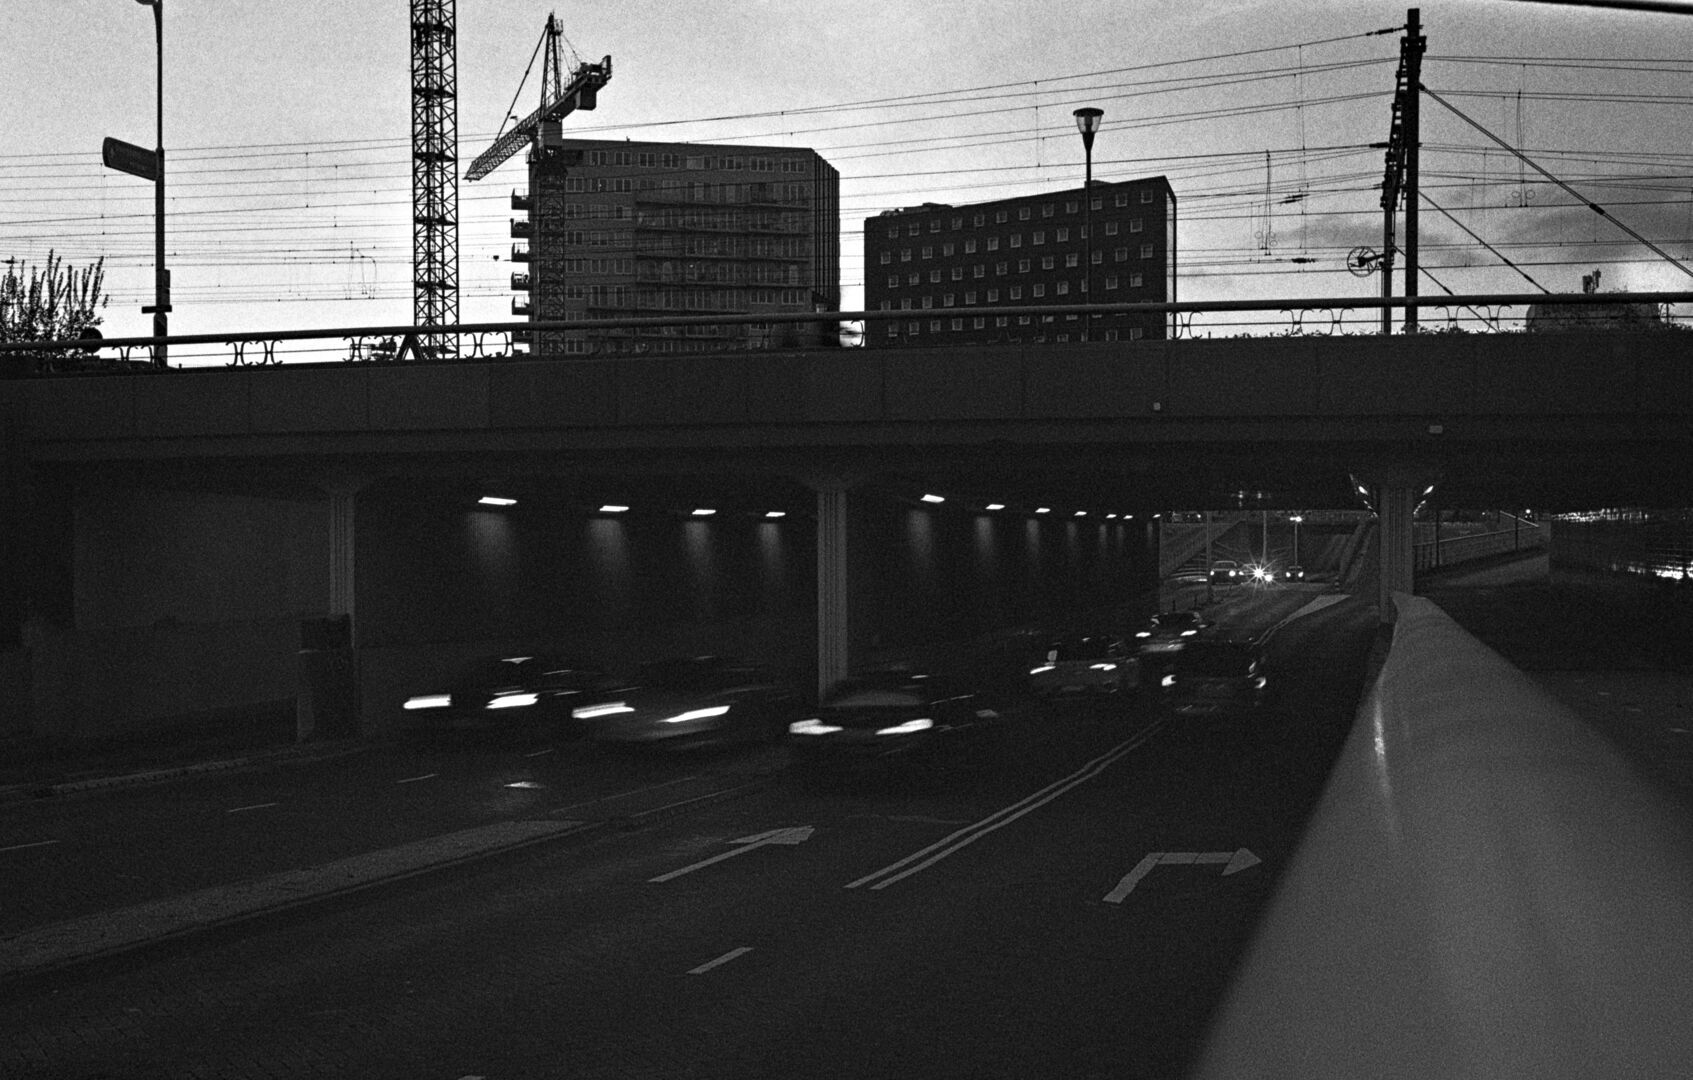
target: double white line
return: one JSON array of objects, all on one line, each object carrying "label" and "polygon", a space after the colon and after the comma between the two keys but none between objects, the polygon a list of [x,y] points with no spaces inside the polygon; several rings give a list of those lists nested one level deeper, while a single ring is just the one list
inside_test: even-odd
[{"label": "double white line", "polygon": [[1063,778],[988,817],[964,827],[935,843],[902,859],[847,884],[845,888],[856,888],[875,882],[870,888],[879,890],[921,871],[1056,798],[1097,775],[1111,764],[1143,743],[1162,726],[1163,721],[1155,721],[1122,743]]}]

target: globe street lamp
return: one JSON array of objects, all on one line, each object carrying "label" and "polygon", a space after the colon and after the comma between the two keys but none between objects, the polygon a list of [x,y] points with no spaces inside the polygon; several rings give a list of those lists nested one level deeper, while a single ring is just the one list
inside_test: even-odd
[{"label": "globe street lamp", "polygon": [[[153,306],[141,310],[153,313],[153,336],[162,339],[168,335],[169,291],[169,273],[165,263],[164,223],[165,219],[165,159],[162,130],[163,88],[162,17],[163,0],[135,0],[153,9],[156,34],[157,108],[155,193],[155,301]],[[162,340],[155,347],[154,357],[156,367],[168,367],[168,348]]]},{"label": "globe street lamp", "polygon": [[[1088,305],[1096,302],[1093,294],[1091,210],[1091,153],[1095,135],[1099,128],[1103,110],[1092,107],[1085,107],[1074,110],[1073,114],[1083,139],[1086,158],[1086,168],[1084,188],[1085,221],[1084,228],[1086,269],[1085,286]],[[1083,340],[1089,341],[1092,315],[1088,314],[1084,325]]]}]

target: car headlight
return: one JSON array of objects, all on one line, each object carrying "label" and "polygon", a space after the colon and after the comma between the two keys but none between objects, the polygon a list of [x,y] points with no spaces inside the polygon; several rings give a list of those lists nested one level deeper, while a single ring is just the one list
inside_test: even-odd
[{"label": "car headlight", "polygon": [[486,709],[499,709],[531,706],[537,703],[539,695],[533,692],[516,692],[498,695],[488,702]]},{"label": "car headlight", "polygon": [[1090,670],[1095,670],[1107,672],[1116,671],[1117,665],[1113,663],[1095,663],[1090,665]]},{"label": "car headlight", "polygon": [[729,712],[731,706],[725,705],[687,711],[677,715],[663,718],[662,723],[679,723],[720,716]]},{"label": "car headlight", "polygon": [[415,710],[445,707],[451,705],[451,699],[449,695],[441,694],[415,696],[407,700],[403,707],[407,710]]},{"label": "car headlight", "polygon": [[571,714],[574,719],[591,719],[603,716],[631,712],[635,710],[623,702],[612,702],[590,706],[586,706],[573,709]]},{"label": "car headlight", "polygon": [[1031,669],[1029,675],[1038,675],[1055,670],[1053,665],[1043,665]]},{"label": "car headlight", "polygon": [[932,718],[919,718],[886,728],[880,729],[875,733],[879,735],[899,735],[915,733],[934,727]]},{"label": "car headlight", "polygon": [[788,733],[795,735],[822,735],[834,733],[843,730],[841,726],[827,724],[816,718],[811,718],[789,724]]},{"label": "car headlight", "polygon": [[1138,638],[1147,638],[1151,636],[1151,632],[1144,630],[1142,631],[1138,631],[1135,636]]},{"label": "car headlight", "polygon": [[1263,690],[1267,684],[1267,678],[1263,676],[1258,676],[1253,681],[1255,689]]},{"label": "car headlight", "polygon": [[1176,676],[1173,674],[1166,674],[1161,681],[1161,686],[1166,688],[1173,687],[1176,683]]},{"label": "car headlight", "polygon": [[1180,636],[1185,637],[1190,636],[1194,636],[1197,634],[1197,630],[1192,629],[1182,630]]}]

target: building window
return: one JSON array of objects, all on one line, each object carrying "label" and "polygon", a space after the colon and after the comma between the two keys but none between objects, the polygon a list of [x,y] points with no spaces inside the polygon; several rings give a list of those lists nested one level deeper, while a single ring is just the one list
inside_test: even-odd
[{"label": "building window", "polygon": [[1018,317],[1018,325],[1029,325],[1031,321],[1031,317],[1027,315],[1022,315]]},{"label": "building window", "polygon": [[1114,250],[1113,257],[1115,261],[1121,262],[1128,260],[1128,249],[1125,247],[1119,247]]},{"label": "building window", "polygon": [[1154,252],[1154,245],[1150,243],[1144,243],[1140,245],[1139,256],[1142,259],[1149,259],[1153,258]]},{"label": "building window", "polygon": [[912,300],[909,298],[902,298],[900,302],[900,310],[912,310]]},{"label": "building window", "polygon": [[1050,255],[1042,257],[1042,270],[1052,270],[1055,266],[1055,257]]},{"label": "building window", "polygon": [[908,224],[907,233],[908,236],[916,236],[920,234],[920,224],[915,222]]},{"label": "building window", "polygon": [[951,276],[952,280],[957,281],[963,280],[964,272],[962,267],[953,267],[951,271]]},{"label": "building window", "polygon": [[959,331],[963,330],[963,317],[956,317],[951,319],[951,329],[954,331]]},{"label": "building window", "polygon": [[995,272],[997,276],[1002,276],[1008,274],[1009,262],[1001,261],[995,263]]},{"label": "building window", "polygon": [[892,252],[883,250],[880,254],[879,259],[880,265],[887,265],[891,263],[892,259]]},{"label": "building window", "polygon": [[1044,245],[1046,241],[1046,234],[1044,230],[1038,230],[1033,233],[1032,243],[1035,245]]},{"label": "building window", "polygon": [[1144,331],[1142,327],[1131,327],[1129,330],[1129,341],[1142,340]]},{"label": "building window", "polygon": [[1000,210],[996,212],[995,223],[1006,223],[1008,219],[1008,211],[1004,210]]},{"label": "building window", "polygon": [[1068,343],[1069,339],[1069,335],[1066,333],[1062,333],[1055,336],[1055,341],[1059,343]]},{"label": "building window", "polygon": [[921,321],[915,320],[911,320],[908,324],[908,333],[912,335],[920,334]]},{"label": "building window", "polygon": [[1029,220],[1031,216],[1031,208],[1027,207],[1021,207],[1018,211],[1018,220]]},{"label": "building window", "polygon": [[964,253],[976,253],[978,249],[978,242],[974,239],[969,239],[965,241],[964,248]]},{"label": "building window", "polygon": [[985,317],[979,316],[975,316],[972,321],[973,329],[979,330],[985,328]]},{"label": "building window", "polygon": [[932,246],[924,246],[921,250],[921,258],[925,260],[933,258],[933,250]]},{"label": "building window", "polygon": [[999,297],[999,289],[988,289],[986,293],[987,303],[994,303],[998,301]]},{"label": "building window", "polygon": [[1104,252],[1099,250],[1095,250],[1091,252],[1091,261],[1092,265],[1101,265],[1104,260]]},{"label": "building window", "polygon": [[1144,281],[1143,275],[1139,272],[1130,274],[1130,287],[1137,288],[1143,287]]},{"label": "building window", "polygon": [[1108,275],[1105,280],[1105,289],[1112,290],[1118,289],[1120,284],[1118,276],[1114,275]]},{"label": "building window", "polygon": [[890,321],[887,330],[887,336],[891,338],[898,338],[900,331],[897,322]]},{"label": "building window", "polygon": [[1029,271],[1031,266],[1031,263],[1029,259],[1020,259],[1018,262],[1018,273],[1025,273]]},{"label": "building window", "polygon": [[1080,257],[1078,253],[1070,253],[1065,256],[1065,266],[1068,268],[1074,268],[1078,266]]},{"label": "building window", "polygon": [[1014,301],[1022,299],[1022,287],[1014,285],[1009,288],[1009,298]]},{"label": "building window", "polygon": [[965,292],[964,302],[965,306],[976,306],[978,295],[974,290]]},{"label": "building window", "polygon": [[1032,296],[1036,298],[1040,298],[1045,296],[1045,285],[1042,283],[1035,283],[1032,288]]},{"label": "building window", "polygon": [[932,309],[934,304],[934,298],[931,296],[926,296],[922,298],[921,307],[924,309]]},{"label": "building window", "polygon": [[1132,233],[1139,233],[1143,232],[1143,219],[1137,217],[1130,220],[1130,226],[1129,231]]},{"label": "building window", "polygon": [[932,233],[938,233],[941,229],[941,222],[939,218],[929,221],[929,231]]},{"label": "building window", "polygon": [[985,276],[985,267],[981,264],[975,264],[972,269],[972,277],[979,280]]},{"label": "building window", "polygon": [[931,273],[929,279],[931,283],[939,283],[941,280],[941,269],[935,269],[929,272]]},{"label": "building window", "polygon": [[891,309],[891,302],[887,300],[881,300],[879,306],[880,310],[886,311]]},{"label": "building window", "polygon": [[942,320],[936,319],[931,319],[929,325],[930,332],[940,332],[942,325]]},{"label": "building window", "polygon": [[1042,207],[1042,214],[1043,218],[1048,218],[1053,216],[1055,212],[1055,208],[1054,204],[1044,204]]},{"label": "building window", "polygon": [[998,237],[991,237],[987,239],[986,251],[995,251],[999,250],[1000,245]]},{"label": "building window", "polygon": [[912,255],[911,249],[905,248],[900,251],[900,262],[907,262],[911,261]]},{"label": "building window", "polygon": [[1021,234],[1012,234],[1009,238],[1008,246],[1014,249],[1022,247]]},{"label": "building window", "polygon": [[944,257],[949,257],[955,255],[955,245],[952,243],[947,243],[943,245],[942,253]]},{"label": "building window", "polygon": [[1005,327],[1009,325],[1009,316],[997,316],[995,319],[995,327]]},{"label": "building window", "polygon": [[1114,329],[1108,329],[1104,331],[1104,341],[1118,341],[1119,332]]},{"label": "building window", "polygon": [[1105,223],[1105,235],[1110,236],[1118,235],[1119,229],[1119,223],[1114,221]]},{"label": "building window", "polygon": [[973,217],[973,225],[979,227],[983,225],[985,220],[985,214],[978,212]]},{"label": "building window", "polygon": [[1096,210],[1102,209],[1103,200],[1103,196],[1093,196],[1091,199],[1091,209]]},{"label": "building window", "polygon": [[1141,191],[1141,202],[1144,204],[1148,204],[1154,202],[1154,192],[1149,189]]},{"label": "building window", "polygon": [[963,226],[963,218],[961,215],[955,216],[951,219],[951,228],[954,230],[960,230]]},{"label": "building window", "polygon": [[899,276],[897,275],[889,275],[887,282],[887,287],[891,289],[899,287]]},{"label": "building window", "polygon": [[1115,197],[1115,206],[1120,207],[1128,205],[1129,199],[1127,192],[1118,192]]},{"label": "building window", "polygon": [[944,295],[943,300],[943,307],[949,307],[956,306],[956,301],[955,294],[949,293]]},{"label": "building window", "polygon": [[1056,231],[1056,242],[1067,242],[1069,239],[1069,228],[1061,228]]},{"label": "building window", "polygon": [[1078,206],[1078,202],[1075,200],[1068,200],[1066,203],[1066,213],[1073,213],[1077,212]]},{"label": "building window", "polygon": [[1055,291],[1055,295],[1068,295],[1069,291],[1069,283],[1065,281],[1056,282]]},{"label": "building window", "polygon": [[911,273],[908,278],[908,284],[910,285],[915,286],[921,283],[922,277],[920,273]]}]

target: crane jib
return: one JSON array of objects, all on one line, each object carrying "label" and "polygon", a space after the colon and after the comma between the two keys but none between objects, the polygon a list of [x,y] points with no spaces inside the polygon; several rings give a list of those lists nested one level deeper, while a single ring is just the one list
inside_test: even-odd
[{"label": "crane jib", "polygon": [[570,83],[550,102],[543,104],[475,159],[466,174],[466,181],[475,181],[487,175],[529,142],[542,123],[562,117],[577,109],[592,110],[597,106],[597,91],[607,83],[611,76],[611,57],[607,54],[600,64],[584,64],[576,70]]}]

